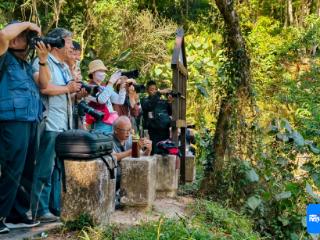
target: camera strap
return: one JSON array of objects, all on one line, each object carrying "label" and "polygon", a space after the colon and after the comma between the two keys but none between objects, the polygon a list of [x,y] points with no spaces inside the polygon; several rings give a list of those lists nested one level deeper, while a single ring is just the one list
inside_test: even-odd
[{"label": "camera strap", "polygon": [[112,162],[114,166],[112,167],[114,168],[111,168],[107,160],[107,159],[104,158],[104,156],[99,157],[101,158],[101,159],[105,164],[110,174],[110,179],[115,179],[115,170],[117,167],[117,163],[115,159],[112,155],[110,155],[111,157]]},{"label": "camera strap", "polygon": [[24,52],[29,48],[22,49],[18,49],[8,48],[9,51],[14,52]]}]

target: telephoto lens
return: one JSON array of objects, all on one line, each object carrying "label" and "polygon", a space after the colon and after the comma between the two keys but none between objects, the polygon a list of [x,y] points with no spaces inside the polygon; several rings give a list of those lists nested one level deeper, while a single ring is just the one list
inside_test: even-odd
[{"label": "telephoto lens", "polygon": [[101,121],[103,118],[105,114],[104,113],[93,108],[87,105],[87,103],[83,100],[78,103],[78,111],[80,116],[81,114],[79,113],[83,112],[86,113],[90,115],[96,119],[96,121]]},{"label": "telephoto lens", "polygon": [[54,38],[52,37],[39,37],[35,31],[29,31],[27,34],[27,41],[30,48],[30,49],[34,49],[38,42],[42,41],[45,45],[50,45],[51,47],[62,48],[65,46],[65,42],[63,38],[59,37]]}]

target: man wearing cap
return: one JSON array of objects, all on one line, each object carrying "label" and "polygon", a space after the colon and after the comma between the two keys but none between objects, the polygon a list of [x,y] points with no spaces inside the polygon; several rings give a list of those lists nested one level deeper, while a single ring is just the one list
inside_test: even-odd
[{"label": "man wearing cap", "polygon": [[[8,25],[0,31],[0,233],[5,233],[9,232],[9,228],[32,227],[40,224],[29,219],[26,214],[29,208],[29,190],[31,185],[33,168],[33,163],[37,146],[37,126],[42,117],[43,106],[40,98],[39,89],[47,88],[50,77],[50,73],[47,66],[42,66],[36,71],[32,71],[32,67],[27,61],[29,45],[27,36],[30,31],[35,32],[40,35],[42,30],[35,24],[30,22],[21,22],[15,21]],[[46,63],[48,56],[48,50],[43,42],[36,43],[36,51],[41,63]],[[6,217],[6,224],[3,222]]]},{"label": "man wearing cap", "polygon": [[125,100],[126,96],[126,88],[127,81],[121,84],[119,93],[116,93],[113,88],[113,85],[120,79],[127,79],[127,77],[122,76],[120,71],[115,72],[108,81],[106,86],[102,86],[102,82],[104,81],[106,74],[107,69],[103,63],[99,58],[89,63],[89,73],[90,83],[100,86],[100,90],[98,94],[94,97],[91,96],[87,98],[89,105],[97,110],[104,112],[105,114],[104,118],[100,121],[95,121],[95,119],[86,114],[86,123],[90,125],[91,124],[94,129],[100,130],[111,133],[112,131],[112,125],[118,116],[117,112],[113,108],[112,104],[123,104]]},{"label": "man wearing cap", "polygon": [[42,132],[40,140],[40,150],[37,155],[31,195],[31,203],[32,217],[42,222],[52,222],[57,220],[61,212],[61,163],[56,159],[55,148],[55,140],[59,133],[72,128],[72,106],[70,94],[78,92],[81,87],[81,83],[75,81],[71,81],[72,77],[69,68],[65,62],[68,57],[68,54],[72,53],[72,33],[66,29],[60,28],[55,28],[46,35],[55,38],[59,37],[64,39],[66,45],[62,48],[53,47],[49,55],[48,61],[43,63],[38,59],[35,60],[33,65],[34,69],[38,69],[43,64],[49,67],[51,74],[51,78],[47,88],[41,90],[46,108],[45,119],[42,123]]}]

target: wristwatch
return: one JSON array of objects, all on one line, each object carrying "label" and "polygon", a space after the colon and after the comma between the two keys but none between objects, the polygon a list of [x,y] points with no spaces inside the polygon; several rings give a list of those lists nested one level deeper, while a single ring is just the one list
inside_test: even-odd
[{"label": "wristwatch", "polygon": [[41,63],[39,60],[39,65],[42,66],[46,66],[47,64],[47,62]]}]

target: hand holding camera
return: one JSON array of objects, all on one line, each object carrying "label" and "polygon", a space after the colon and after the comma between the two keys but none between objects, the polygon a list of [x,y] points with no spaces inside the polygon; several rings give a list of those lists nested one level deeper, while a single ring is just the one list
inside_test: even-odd
[{"label": "hand holding camera", "polygon": [[47,46],[41,41],[37,43],[35,47],[36,49],[37,55],[39,58],[39,62],[42,63],[46,63],[48,58],[48,55],[51,50],[51,49],[50,45],[47,45]]},{"label": "hand holding camera", "polygon": [[71,81],[67,84],[68,92],[70,93],[74,93],[80,91],[82,84],[81,82]]}]

